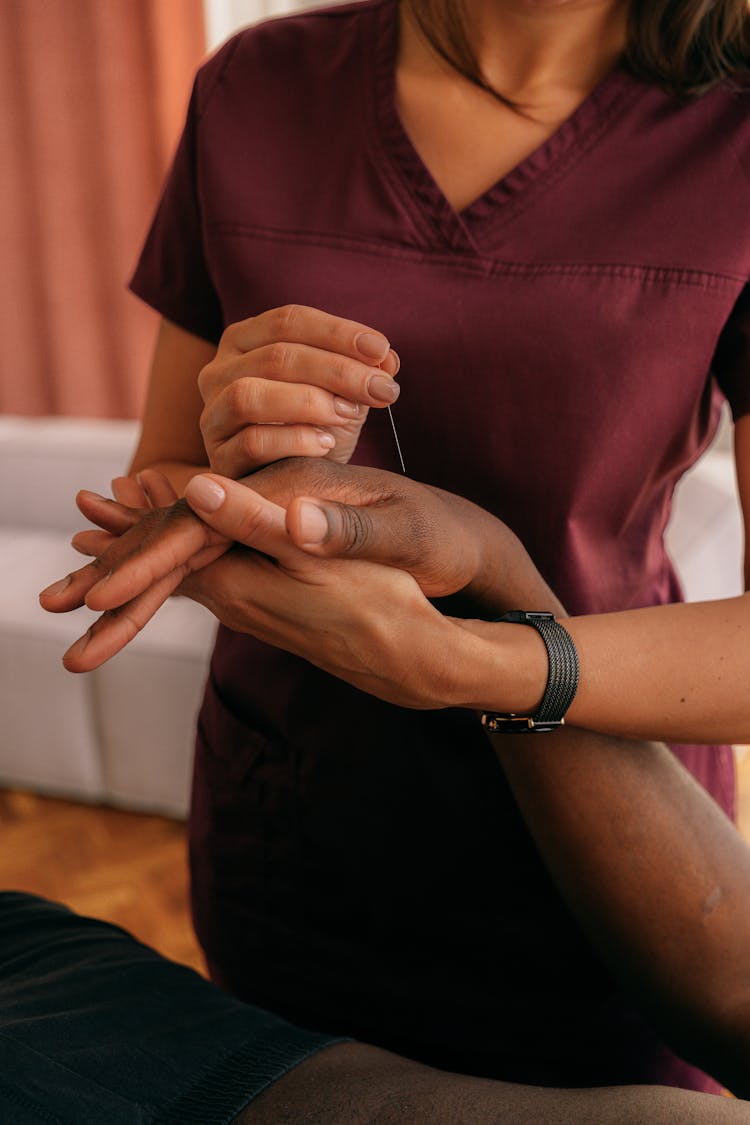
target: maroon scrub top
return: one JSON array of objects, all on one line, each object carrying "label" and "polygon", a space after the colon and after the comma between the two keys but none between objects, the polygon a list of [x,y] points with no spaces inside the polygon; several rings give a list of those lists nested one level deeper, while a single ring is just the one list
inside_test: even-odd
[{"label": "maroon scrub top", "polygon": [[[417,155],[399,119],[393,94],[398,12],[394,0],[369,1],[269,22],[232,38],[199,72],[177,157],[132,286],[168,319],[213,342],[229,323],[293,301],[363,322],[385,333],[402,357],[402,394],[394,411],[409,475],[467,496],[511,525],[571,613],[603,612],[678,600],[681,593],[662,540],[675,483],[711,440],[723,391],[737,414],[750,410],[750,221],[750,121],[748,96],[724,87],[684,105],[618,66],[547,142],[461,213],[455,213]],[[717,1086],[673,1056],[621,992],[573,921],[540,860],[490,746],[469,711],[406,711],[365,695],[296,658],[221,628],[200,719],[190,822],[195,923],[215,978],[232,991],[306,1025],[351,1034],[441,1067],[519,1081],[567,1085],[654,1081],[716,1090]],[[676,754],[730,815],[733,809],[733,765],[729,748],[681,746]],[[371,412],[356,459],[399,470],[387,414]]]}]

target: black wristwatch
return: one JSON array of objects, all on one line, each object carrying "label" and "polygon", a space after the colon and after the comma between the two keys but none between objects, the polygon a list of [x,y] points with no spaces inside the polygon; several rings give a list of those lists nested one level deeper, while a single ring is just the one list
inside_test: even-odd
[{"label": "black wristwatch", "polygon": [[549,664],[547,684],[540,704],[534,714],[529,716],[484,712],[481,716],[481,724],[489,733],[496,734],[533,732],[538,733],[553,731],[564,725],[564,717],[576,693],[579,680],[579,661],[573,640],[565,628],[557,622],[553,614],[544,612],[512,611],[495,620],[502,622],[529,625],[539,633],[546,646]]}]

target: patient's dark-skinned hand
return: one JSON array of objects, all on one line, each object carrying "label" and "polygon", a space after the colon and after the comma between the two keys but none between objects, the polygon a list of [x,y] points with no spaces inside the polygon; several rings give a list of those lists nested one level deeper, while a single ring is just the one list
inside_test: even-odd
[{"label": "patient's dark-skinned hand", "polygon": [[[286,510],[286,525],[291,541],[308,555],[320,558],[360,559],[383,564],[410,573],[426,596],[435,599],[461,593],[472,606],[483,606],[488,616],[519,603],[551,608],[552,597],[519,540],[504,524],[471,502],[442,490],[381,470],[297,457],[273,464],[242,481],[258,493]],[[196,576],[229,549],[230,541],[209,527],[173,491],[163,475],[148,470],[140,475],[141,488],[125,477],[115,484],[116,501],[83,491],[77,498],[80,511],[103,530],[79,532],[72,542],[82,553],[95,556],[92,561],[40,595],[44,608],[60,613],[83,605],[105,614],[86,636],[70,648],[63,659],[69,671],[90,671],[119,651],[153,615],[168,596],[179,591],[204,602],[208,584],[216,582],[218,572]],[[504,605],[492,600],[491,589],[503,589]]]}]

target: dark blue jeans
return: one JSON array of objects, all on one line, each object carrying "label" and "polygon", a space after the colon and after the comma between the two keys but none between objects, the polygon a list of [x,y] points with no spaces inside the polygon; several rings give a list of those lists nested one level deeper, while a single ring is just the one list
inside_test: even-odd
[{"label": "dark blue jeans", "polygon": [[121,1125],[159,1123],[222,1125],[229,1123],[266,1087],[316,1051],[335,1041],[333,1037],[297,1028],[271,1014],[233,999],[189,969],[169,962],[116,926],[76,915],[63,906],[18,892],[0,892],[0,1122],[16,1125]]}]

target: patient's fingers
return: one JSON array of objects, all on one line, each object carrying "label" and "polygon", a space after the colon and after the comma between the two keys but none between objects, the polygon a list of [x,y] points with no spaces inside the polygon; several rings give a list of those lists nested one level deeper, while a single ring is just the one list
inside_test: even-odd
[{"label": "patient's fingers", "polygon": [[[181,566],[184,574],[189,572],[188,562],[206,547],[221,547],[220,553],[228,546],[228,542],[196,518],[186,503],[179,503],[167,509],[159,509],[146,513],[136,525],[112,541],[111,545],[88,564],[47,588],[40,595],[40,602],[45,609],[52,612],[65,612],[86,603],[95,611],[108,610],[124,604]],[[112,506],[106,510],[117,517],[110,522],[117,522],[118,512],[129,511],[112,502],[106,502]]]},{"label": "patient's fingers", "polygon": [[158,470],[152,469],[144,469],[137,476],[137,481],[145,494],[151,507],[168,507],[178,499],[177,494],[166,476]]},{"label": "patient's fingers", "polygon": [[[134,509],[121,502],[111,500],[83,489],[75,498],[79,509],[86,518],[99,525],[103,530],[89,529],[76,533],[70,543],[80,553],[94,558],[94,562],[47,587],[39,596],[42,607],[51,612],[65,612],[82,605],[87,592],[107,574],[108,567],[100,565],[98,558],[105,555],[121,537],[139,523],[144,513],[144,507]],[[112,483],[113,492],[128,501],[136,502],[142,505],[146,503],[146,496],[138,484],[128,478],[115,478]]]},{"label": "patient's fingers", "polygon": [[148,622],[179,584],[183,577],[182,569],[167,575],[133,600],[118,608],[104,613],[85,634],[68,649],[63,658],[64,667],[70,672],[86,672],[97,668],[127,645]]},{"label": "patient's fingers", "polygon": [[63,662],[67,670],[75,672],[85,672],[95,669],[126,646],[149,621],[169,596],[177,592],[180,584],[190,573],[208,565],[225,553],[227,545],[223,542],[202,549],[186,564],[177,568],[130,601],[121,606],[103,613],[83,637],[73,644],[64,655]]},{"label": "patient's fingers", "polygon": [[90,585],[85,596],[86,604],[93,610],[108,610],[123,605],[180,567],[184,568],[191,558],[206,547],[217,545],[221,538],[197,519],[186,504],[176,504],[169,508],[156,509],[143,519],[135,529],[125,535],[96,561],[99,573],[94,584]]},{"label": "patient's fingers", "polygon": [[148,499],[143,489],[135,479],[127,476],[113,478],[111,483],[112,493],[116,501],[131,508],[148,508]]},{"label": "patient's fingers", "polygon": [[303,549],[319,556],[362,558],[398,567],[402,562],[403,546],[413,535],[414,520],[412,511],[403,513],[389,505],[356,506],[304,497],[297,497],[288,504],[287,525],[292,539]]},{"label": "patient's fingers", "polygon": [[101,556],[119,537],[105,531],[92,529],[76,533],[71,540],[71,546],[81,554],[91,557]]},{"label": "patient's fingers", "polygon": [[93,523],[116,535],[121,535],[139,522],[147,509],[146,507],[132,508],[123,504],[87,490],[81,490],[76,497],[76,504],[83,515]]},{"label": "patient's fingers", "polygon": [[[97,556],[90,563],[76,570],[42,590],[39,595],[39,601],[42,607],[49,612],[62,613],[81,607],[84,603],[88,591],[106,575],[108,569]],[[106,558],[107,550],[100,558]]]}]

